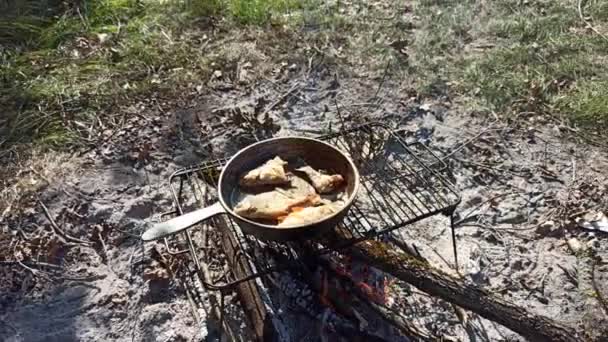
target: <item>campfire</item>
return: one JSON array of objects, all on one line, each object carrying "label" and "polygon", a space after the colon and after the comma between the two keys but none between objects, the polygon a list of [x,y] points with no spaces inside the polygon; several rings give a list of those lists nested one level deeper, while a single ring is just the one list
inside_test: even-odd
[{"label": "campfire", "polygon": [[[528,323],[516,324],[510,320],[523,318],[526,312],[515,311],[515,316],[500,318],[502,312],[514,312],[508,304],[493,301],[490,295],[429,266],[414,247],[402,241],[396,241],[392,232],[398,229],[407,229],[407,225],[434,215],[443,214],[451,217],[461,198],[441,172],[441,161],[426,149],[423,156],[384,126],[371,124],[323,137],[327,141],[348,153],[360,170],[362,181],[359,196],[344,221],[330,233],[313,240],[282,243],[259,240],[243,233],[227,215],[220,216],[164,241],[168,250],[175,250],[174,246],[184,246],[188,252],[197,283],[213,292],[220,304],[215,313],[226,335],[234,337],[239,333],[229,332],[234,326],[225,315],[224,297],[234,291],[238,296],[240,305],[254,340],[267,340],[272,336],[277,340],[305,340],[313,335],[325,340],[375,340],[392,341],[433,340],[428,332],[408,321],[394,305],[407,290],[398,287],[398,278],[439,297],[455,296],[457,303],[506,325],[521,334],[534,325],[541,327],[531,335],[561,337],[550,321],[530,316]],[[208,205],[217,199],[217,179],[225,160],[219,159],[176,172],[170,180],[178,215]],[[203,297],[204,289],[192,288],[195,297]],[[425,284],[415,278],[428,273]],[[457,266],[456,241],[453,239],[454,257]],[[466,293],[473,293],[477,298],[468,298]],[[454,305],[457,315],[463,310]]]},{"label": "campfire", "polygon": [[[183,236],[171,239],[167,245],[185,241],[194,260],[200,260],[195,266],[205,287],[214,290],[235,290],[240,293],[246,290],[250,294],[238,293],[243,307],[260,306],[264,309],[249,316],[249,323],[253,330],[266,320],[266,315],[276,315],[268,308],[273,307],[272,298],[279,298],[292,304],[294,311],[304,311],[309,320],[316,324],[322,336],[359,336],[365,340],[372,338],[383,340],[407,340],[412,328],[388,317],[387,312],[391,299],[390,287],[394,281],[392,277],[349,254],[347,248],[355,243],[382,236],[409,223],[437,213],[453,211],[460,199],[449,183],[438,173],[431,169],[407,149],[398,137],[381,125],[367,125],[350,131],[325,137],[328,142],[346,151],[359,167],[363,181],[359,199],[338,229],[349,238],[343,239],[328,235],[312,242],[288,243],[264,242],[243,234],[228,217],[218,218],[210,224],[205,224]],[[171,181],[174,197],[181,212],[207,205],[214,200],[218,174],[225,160],[215,160],[199,166],[176,172]],[[228,263],[231,267],[231,275],[217,280],[209,266],[215,262],[209,254],[201,255],[201,251],[210,250],[203,240],[222,240],[218,247],[223,249]],[[256,279],[256,291],[244,289],[251,279]],[[303,332],[295,326],[288,329],[294,337]],[[293,211],[301,209],[296,206]]]}]

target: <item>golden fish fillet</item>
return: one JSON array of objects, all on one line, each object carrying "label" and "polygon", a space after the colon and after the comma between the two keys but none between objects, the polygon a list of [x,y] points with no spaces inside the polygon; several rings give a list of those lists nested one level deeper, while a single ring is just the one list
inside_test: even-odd
[{"label": "golden fish fillet", "polygon": [[309,166],[304,166],[295,170],[305,173],[311,181],[313,186],[318,192],[322,194],[331,192],[338,188],[344,181],[344,178],[339,174],[331,175],[327,175],[320,172],[316,170]]},{"label": "golden fish fillet", "polygon": [[286,216],[282,222],[277,225],[280,227],[286,227],[307,224],[316,222],[335,213],[340,210],[340,206],[332,204],[326,204],[321,206],[311,207],[306,207],[299,210],[293,212]]},{"label": "golden fish fillet", "polygon": [[307,182],[301,178],[296,176],[290,176],[290,187],[282,188],[275,188],[274,190],[257,194],[250,194],[244,193],[239,196],[238,204],[234,208],[235,213],[241,216],[253,219],[266,219],[275,220],[282,216],[289,214],[291,207],[300,206],[304,207],[316,204],[320,202],[320,196],[316,193],[314,188]]},{"label": "golden fish fillet", "polygon": [[239,181],[239,185],[249,187],[267,185],[277,185],[289,183],[289,179],[285,171],[284,167],[288,163],[277,156],[264,164],[244,174]]}]

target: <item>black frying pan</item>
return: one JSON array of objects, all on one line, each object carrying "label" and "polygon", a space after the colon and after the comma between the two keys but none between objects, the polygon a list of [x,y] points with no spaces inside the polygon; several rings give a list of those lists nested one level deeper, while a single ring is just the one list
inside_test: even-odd
[{"label": "black frying pan", "polygon": [[[265,140],[251,145],[243,149],[228,161],[221,173],[218,185],[218,193],[219,201],[209,207],[203,208],[155,225],[143,233],[142,240],[147,241],[159,239],[178,233],[200,222],[220,214],[226,214],[235,220],[243,232],[264,240],[286,241],[290,240],[311,238],[333,228],[344,218],[356,196],[360,181],[358,171],[351,159],[335,147],[320,140],[300,137],[285,137]],[[276,156],[290,163],[304,160],[307,164],[316,169],[321,169],[340,174],[345,178],[347,198],[343,207],[334,214],[314,223],[296,226],[284,227],[260,223],[237,215],[232,209],[236,205],[233,194],[237,187],[239,178],[245,173],[261,165]]]}]

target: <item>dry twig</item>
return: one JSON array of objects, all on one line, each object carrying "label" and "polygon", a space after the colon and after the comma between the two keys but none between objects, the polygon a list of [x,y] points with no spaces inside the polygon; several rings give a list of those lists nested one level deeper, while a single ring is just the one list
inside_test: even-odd
[{"label": "dry twig", "polygon": [[51,215],[48,209],[44,203],[39,199],[38,200],[38,201],[42,208],[47,218],[48,219],[55,234],[66,240],[73,242],[80,243],[89,246],[91,245],[91,242],[79,239],[71,236],[64,232],[57,224]]},{"label": "dry twig", "polygon": [[[495,129],[497,128],[488,128],[479,133],[473,137],[469,139],[463,143],[458,147],[452,151],[441,158],[442,161],[446,160],[457,152],[461,150],[467,146],[467,145],[476,140],[486,133],[497,130],[501,130],[504,128]],[[495,123],[497,122],[495,121],[490,124],[490,127]]]},{"label": "dry twig", "polygon": [[[592,31],[598,35],[605,40],[608,41],[608,37],[595,28],[585,17],[583,11],[584,3],[583,5],[583,0],[578,0],[577,7],[579,16],[583,23]],[[586,4],[586,0],[585,0],[585,4]]]},{"label": "dry twig", "polygon": [[292,93],[296,91],[300,88],[300,84],[296,83],[286,92],[278,99],[268,107],[258,116],[258,120],[262,119],[263,121],[265,117],[272,109],[273,109],[287,99]]},{"label": "dry twig", "polygon": [[109,257],[107,248],[100,231],[98,229],[97,232],[98,238],[99,240],[101,245],[104,252],[104,258],[107,263]]},{"label": "dry twig", "polygon": [[31,273],[35,276],[39,276],[46,279],[46,280],[50,280],[50,279],[46,274],[46,272],[34,269],[29,267],[22,262],[21,261],[17,261],[17,264]]}]

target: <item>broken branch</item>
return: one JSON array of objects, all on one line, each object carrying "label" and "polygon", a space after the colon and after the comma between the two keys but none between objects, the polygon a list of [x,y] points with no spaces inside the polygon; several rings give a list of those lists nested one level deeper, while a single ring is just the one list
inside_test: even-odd
[{"label": "broken branch", "polygon": [[[414,286],[422,291],[474,312],[487,319],[501,324],[527,338],[531,341],[558,341],[571,342],[578,341],[577,332],[572,328],[558,323],[548,318],[536,315],[523,308],[507,302],[493,295],[488,291],[473,284],[469,284],[413,257],[397,251],[384,243],[376,241],[366,241],[356,244],[352,249],[353,255],[362,259],[372,266]],[[344,232],[337,229],[336,233],[340,239],[348,239]]]}]

